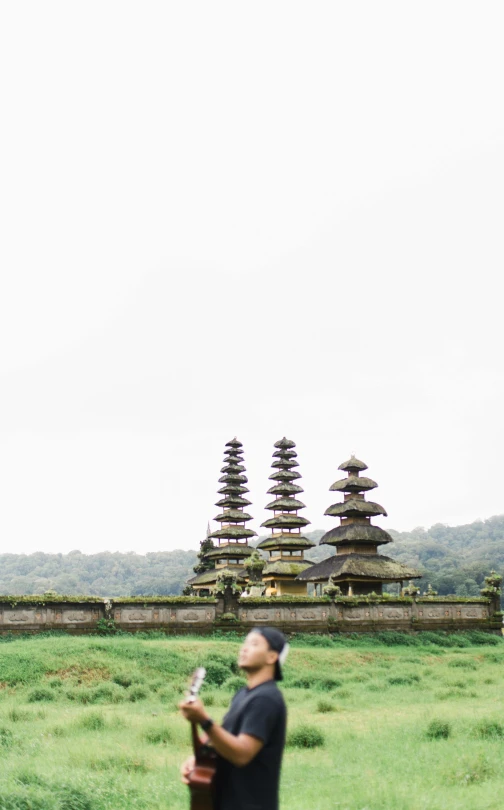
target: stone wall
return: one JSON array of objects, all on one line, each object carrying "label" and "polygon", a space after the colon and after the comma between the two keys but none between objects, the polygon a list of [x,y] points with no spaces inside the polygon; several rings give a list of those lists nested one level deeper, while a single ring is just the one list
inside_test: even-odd
[{"label": "stone wall", "polygon": [[247,630],[256,625],[274,625],[287,632],[325,633],[330,632],[375,632],[386,630],[413,632],[421,630],[437,630],[450,631],[476,629],[501,633],[502,618],[495,600],[488,598],[458,599],[453,597],[379,599],[361,598],[338,598],[334,601],[324,598],[240,598],[228,593],[216,599],[197,599],[189,597],[130,599],[99,599],[85,598],[81,601],[39,597],[0,597],[0,635],[60,630],[75,634],[95,632],[108,626],[127,632],[159,630],[168,634],[191,633],[205,634],[217,629]]}]

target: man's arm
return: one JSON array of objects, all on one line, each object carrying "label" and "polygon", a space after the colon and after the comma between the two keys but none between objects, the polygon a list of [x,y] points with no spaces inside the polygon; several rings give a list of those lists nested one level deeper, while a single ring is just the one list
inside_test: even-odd
[{"label": "man's arm", "polygon": [[[249,734],[234,735],[215,723],[207,731],[208,738],[216,752],[237,767],[243,767],[251,762],[263,747],[263,741]],[[209,716],[200,700],[196,700],[190,703],[184,702],[179,706],[185,718],[191,722],[200,723],[208,720]]]}]

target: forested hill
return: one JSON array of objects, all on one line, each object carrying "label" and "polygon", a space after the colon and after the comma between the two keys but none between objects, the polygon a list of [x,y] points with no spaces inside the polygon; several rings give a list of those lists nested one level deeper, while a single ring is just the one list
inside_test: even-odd
[{"label": "forested hill", "polygon": [[[65,554],[0,554],[0,594],[38,594],[51,590],[67,595],[84,594],[101,596],[158,595],[180,594],[187,578],[193,574],[192,568],[196,561],[196,548],[192,551],[155,552],[144,555],[132,553],[106,552],[90,555],[75,551]],[[423,590],[429,581],[440,594],[477,595],[485,577],[492,568],[504,575],[504,515],[462,526],[453,527],[437,524],[428,529],[418,528],[410,532],[391,532],[395,543],[380,548],[382,553],[420,569],[425,574],[421,584]],[[306,556],[316,562],[332,554],[334,550],[328,546],[315,546]],[[317,543],[323,534],[321,529],[307,534]]]}]

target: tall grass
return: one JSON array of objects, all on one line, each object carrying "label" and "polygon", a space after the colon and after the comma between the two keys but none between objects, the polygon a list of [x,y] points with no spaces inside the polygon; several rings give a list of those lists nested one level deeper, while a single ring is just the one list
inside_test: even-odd
[{"label": "tall grass", "polygon": [[[504,747],[504,700],[502,696],[503,641],[477,633],[461,635],[426,634],[405,639],[398,634],[379,634],[379,638],[296,636],[285,669],[284,691],[289,711],[289,743],[285,753],[282,775],[281,810],[481,810],[494,807],[504,788],[501,764]],[[0,646],[0,810],[180,810],[188,808],[187,789],[179,782],[179,762],[190,753],[189,728],[176,709],[195,665],[205,665],[211,674],[201,693],[215,720],[220,721],[234,692],[244,684],[235,664],[240,638],[76,637],[55,635],[13,640]]]}]

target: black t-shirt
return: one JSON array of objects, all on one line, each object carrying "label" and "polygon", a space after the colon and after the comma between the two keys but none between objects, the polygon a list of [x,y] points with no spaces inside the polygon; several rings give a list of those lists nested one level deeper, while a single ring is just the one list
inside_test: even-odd
[{"label": "black t-shirt", "polygon": [[261,740],[264,744],[255,758],[247,765],[240,768],[233,765],[222,757],[218,757],[216,777],[216,810],[278,810],[278,799],[281,762],[285,742],[286,722],[286,709],[283,697],[274,680],[269,680],[251,689],[244,688],[237,692],[222,723],[223,728],[235,735],[248,734]]}]

